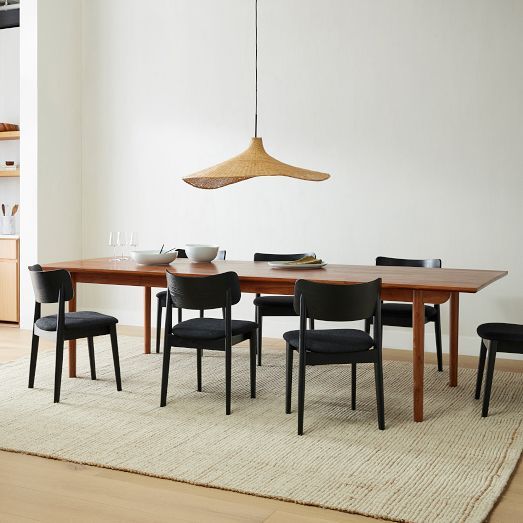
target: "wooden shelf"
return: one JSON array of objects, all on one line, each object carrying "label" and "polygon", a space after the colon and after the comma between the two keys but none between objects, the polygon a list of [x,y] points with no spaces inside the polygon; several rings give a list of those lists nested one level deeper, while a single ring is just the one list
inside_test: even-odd
[{"label": "wooden shelf", "polygon": [[20,136],[20,131],[3,131],[5,132],[0,132],[0,141],[7,140],[19,140]]},{"label": "wooden shelf", "polygon": [[20,177],[20,169],[10,170],[4,170],[0,169],[0,178],[13,177]]}]

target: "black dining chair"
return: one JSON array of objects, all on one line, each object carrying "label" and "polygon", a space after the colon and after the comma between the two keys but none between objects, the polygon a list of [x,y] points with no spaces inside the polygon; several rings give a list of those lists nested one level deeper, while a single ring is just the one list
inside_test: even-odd
[{"label": "black dining chair", "polygon": [[[300,329],[287,332],[283,336],[286,342],[286,393],[285,410],[287,414],[291,413],[292,374],[293,368],[293,352],[298,349],[299,355],[298,388],[298,435],[303,435],[305,386],[306,365],[351,364],[351,409],[356,409],[356,365],[360,363],[374,363],[374,368],[378,418],[378,426],[381,431],[385,426],[381,331],[381,278],[367,283],[348,285],[325,284],[304,280],[298,280],[295,287],[294,308],[300,316]],[[306,318],[330,321],[353,321],[365,319],[373,317],[374,328],[372,337],[364,331],[355,329],[332,329],[306,330]]]},{"label": "black dining chair", "polygon": [[[412,328],[412,304],[408,303],[398,303],[384,302],[382,305],[382,326],[408,327]],[[435,332],[438,372],[443,370],[441,327],[440,304],[433,305],[425,305],[425,324],[432,322],[434,323]],[[406,259],[383,257],[381,256],[376,258],[376,266],[383,266],[422,267],[429,268],[441,268],[442,264],[440,259]],[[365,321],[365,330],[369,334],[372,319]]]},{"label": "black dining chair", "polygon": [[[258,365],[261,366],[262,356],[262,321],[264,316],[296,316],[293,304],[294,296],[278,295],[267,295],[261,296],[258,292],[253,302],[255,306],[255,320],[258,326],[258,339],[257,343],[258,351]],[[254,253],[254,262],[289,261],[293,261],[298,260],[306,256],[311,256],[315,257],[315,253],[285,254],[263,253]],[[310,322],[310,328],[314,329],[314,321],[311,317]]]},{"label": "black dining chair", "polygon": [[504,323],[487,323],[479,326],[477,332],[481,339],[480,354],[475,393],[475,399],[480,399],[485,363],[488,357],[486,379],[483,395],[482,416],[487,417],[488,415],[496,356],[498,352],[523,354],[523,325]]},{"label": "black dining chair", "polygon": [[[256,323],[250,321],[232,320],[231,307],[239,302],[241,297],[239,278],[235,272],[228,272],[205,277],[185,277],[167,272],[168,291],[167,295],[161,394],[161,407],[166,405],[171,347],[195,348],[197,357],[197,391],[202,392],[202,362],[203,350],[216,350],[225,352],[226,415],[231,414],[231,384],[232,346],[249,339],[250,361],[250,387],[251,399],[256,397]],[[204,310],[221,308],[225,309],[225,319],[199,317],[187,320],[172,326],[172,307],[181,309]]]},{"label": "black dining chair", "polygon": [[[74,340],[87,337],[91,379],[96,380],[94,345],[94,337],[105,335],[110,335],[116,382],[118,392],[122,390],[121,381],[116,326],[118,320],[114,317],[90,311],[65,312],[65,303],[71,300],[74,296],[74,291],[69,271],[62,270],[43,271],[41,265],[34,265],[29,267],[35,298],[35,304],[33,330],[30,361],[29,388],[34,388],[34,384],[39,342],[40,337],[53,340],[56,344],[55,383],[54,384],[54,402],[58,403],[60,399],[64,344],[65,340]],[[41,317],[41,304],[58,303],[58,314]]]},{"label": "black dining chair", "polygon": [[[162,315],[162,311],[166,306],[167,295],[167,291],[163,290],[156,294],[157,300],[157,317],[156,340],[156,353],[160,353],[161,335]],[[219,250],[216,259],[219,260],[226,260],[226,250]],[[186,250],[179,248],[181,249],[174,249],[178,252],[177,258],[187,258]],[[182,322],[182,309],[178,307],[178,323]],[[200,311],[200,317],[203,317],[203,311]]]}]

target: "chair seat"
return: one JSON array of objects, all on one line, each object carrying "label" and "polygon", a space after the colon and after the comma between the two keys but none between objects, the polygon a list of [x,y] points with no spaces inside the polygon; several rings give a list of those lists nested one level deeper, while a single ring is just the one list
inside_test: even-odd
[{"label": "chair seat", "polygon": [[[392,303],[386,302],[382,304],[381,312],[382,324],[389,326],[412,327],[412,304],[406,303]],[[427,323],[435,320],[437,315],[437,311],[435,307],[429,305],[425,305],[425,323]]]},{"label": "chair seat", "polygon": [[[374,342],[370,335],[361,330],[351,329],[327,329],[323,330],[307,330],[305,336],[305,345],[307,351],[322,353],[336,353],[359,352],[368,350],[374,346]],[[297,349],[299,344],[299,330],[285,332],[283,337],[291,347]]]},{"label": "chair seat", "polygon": [[[77,312],[65,313],[64,326],[65,330],[69,331],[74,330],[87,330],[93,328],[98,328],[109,327],[118,323],[118,320],[114,317],[91,311],[81,311]],[[36,322],[36,326],[43,331],[56,331],[57,327],[57,315],[55,314],[40,318]]]},{"label": "chair seat", "polygon": [[267,295],[265,296],[256,297],[253,302],[255,306],[259,307],[262,315],[269,316],[295,316],[294,305],[293,306],[294,297],[292,296]]},{"label": "chair seat", "polygon": [[[194,318],[179,323],[173,327],[172,332],[176,337],[188,339],[203,340],[215,340],[225,338],[225,320],[212,318]],[[232,336],[246,334],[256,330],[257,326],[255,322],[240,320],[232,320]]]},{"label": "chair seat", "polygon": [[478,335],[483,339],[496,341],[517,342],[523,342],[523,325],[506,323],[487,323],[479,326],[477,330]]}]

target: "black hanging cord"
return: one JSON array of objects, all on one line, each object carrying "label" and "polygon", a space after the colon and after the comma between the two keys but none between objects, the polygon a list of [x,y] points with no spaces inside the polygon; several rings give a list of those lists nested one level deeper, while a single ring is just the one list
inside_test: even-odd
[{"label": "black hanging cord", "polygon": [[258,24],[257,20],[258,14],[258,0],[255,0],[255,108],[254,131],[254,136],[257,137],[257,122],[258,116],[257,112],[258,106]]}]

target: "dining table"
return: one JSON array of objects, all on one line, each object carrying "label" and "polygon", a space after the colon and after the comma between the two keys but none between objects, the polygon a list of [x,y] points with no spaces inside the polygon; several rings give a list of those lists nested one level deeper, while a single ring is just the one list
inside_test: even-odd
[{"label": "dining table", "polygon": [[[78,283],[109,285],[138,286],[143,288],[144,302],[144,353],[151,354],[151,289],[155,287],[166,287],[166,270],[182,276],[201,277],[232,271],[239,275],[241,291],[245,293],[278,294],[293,295],[296,281],[302,279],[334,284],[350,284],[367,282],[378,278],[382,279],[381,300],[412,303],[413,342],[412,346],[413,392],[413,417],[416,422],[423,422],[425,304],[440,304],[450,301],[449,354],[449,387],[456,387],[458,383],[459,301],[461,293],[474,294],[508,274],[507,271],[454,268],[432,268],[328,264],[324,268],[310,269],[296,268],[278,269],[271,267],[265,262],[223,260],[204,263],[195,263],[185,259],[177,259],[169,266],[141,266],[130,260],[113,261],[109,258],[97,258],[43,264],[44,270],[65,269],[70,273],[75,291],[67,309],[71,312],[76,311],[77,299],[76,287]],[[69,343],[69,377],[76,377],[76,342],[72,339]]]}]

